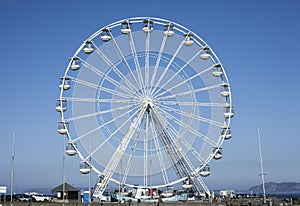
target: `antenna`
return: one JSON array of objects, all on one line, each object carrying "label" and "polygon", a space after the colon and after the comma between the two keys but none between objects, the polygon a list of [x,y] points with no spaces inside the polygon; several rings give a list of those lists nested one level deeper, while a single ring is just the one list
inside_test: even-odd
[{"label": "antenna", "polygon": [[264,204],[266,204],[266,200],[265,189],[264,180],[264,176],[265,176],[263,167],[262,152],[261,146],[260,135],[260,131],[258,128],[258,138],[259,148],[260,160],[261,174],[260,173],[262,181],[263,195],[263,200]]},{"label": "antenna", "polygon": [[13,131],[12,144],[12,153],[11,168],[11,189],[10,187],[11,199],[10,197],[11,201],[11,205],[12,205],[13,197],[14,181],[14,167],[15,151],[15,138],[14,133]]}]

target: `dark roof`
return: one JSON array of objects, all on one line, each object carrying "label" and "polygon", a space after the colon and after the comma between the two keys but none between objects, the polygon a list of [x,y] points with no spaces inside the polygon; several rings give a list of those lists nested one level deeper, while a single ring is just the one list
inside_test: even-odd
[{"label": "dark roof", "polygon": [[[67,183],[63,183],[65,184],[65,191],[67,192],[74,191],[78,192],[80,190],[75,187]],[[52,192],[53,193],[61,191],[63,191],[63,184],[60,185],[55,188],[51,190]]]}]

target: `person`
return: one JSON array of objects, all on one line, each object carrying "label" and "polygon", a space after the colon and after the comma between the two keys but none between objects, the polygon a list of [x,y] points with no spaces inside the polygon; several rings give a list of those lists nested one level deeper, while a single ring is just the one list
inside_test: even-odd
[{"label": "person", "polygon": [[132,200],[130,198],[128,201],[128,206],[131,206]]}]

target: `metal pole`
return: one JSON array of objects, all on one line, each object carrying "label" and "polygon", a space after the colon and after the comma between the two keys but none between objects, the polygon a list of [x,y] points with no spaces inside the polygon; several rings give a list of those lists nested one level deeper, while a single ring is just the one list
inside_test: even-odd
[{"label": "metal pole", "polygon": [[63,146],[63,169],[62,173],[64,174],[62,174],[63,178],[62,176],[63,188],[63,195],[62,193],[63,206],[64,206],[65,200],[65,174],[66,176],[65,172],[66,174],[65,169],[65,139],[64,137]]},{"label": "metal pole", "polygon": [[266,200],[265,189],[264,180],[264,176],[265,176],[263,167],[262,152],[261,146],[260,135],[260,131],[258,128],[258,137],[259,149],[260,159],[261,175],[262,182],[263,196],[263,203],[266,204]]},{"label": "metal pole", "polygon": [[[88,199],[89,197],[88,201],[88,205],[92,204],[91,203],[91,167],[88,175],[88,182],[89,192]],[[90,150],[92,153],[92,135],[90,138]],[[89,159],[89,160],[91,164],[91,156]]]},{"label": "metal pole", "polygon": [[11,198],[10,203],[11,201],[10,205],[12,205],[13,199],[13,194],[14,178],[14,166],[15,150],[14,152],[15,148],[14,149],[15,145],[14,147],[15,142],[15,138],[14,133],[13,131],[12,146],[12,155],[11,170],[11,182],[10,193],[11,197],[10,200]]}]

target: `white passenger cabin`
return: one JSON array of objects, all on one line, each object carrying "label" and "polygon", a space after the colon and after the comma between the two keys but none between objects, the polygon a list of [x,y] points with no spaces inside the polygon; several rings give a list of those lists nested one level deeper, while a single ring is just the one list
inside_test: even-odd
[{"label": "white passenger cabin", "polygon": [[236,194],[235,196],[235,191],[233,190],[221,190],[219,195],[221,195],[219,196],[225,199],[228,199],[235,198]]}]

